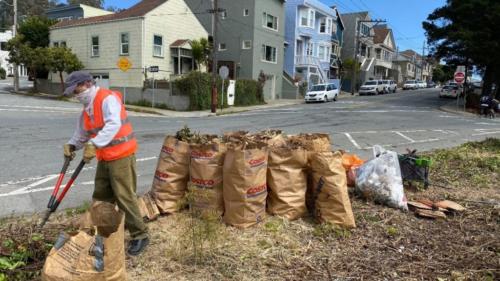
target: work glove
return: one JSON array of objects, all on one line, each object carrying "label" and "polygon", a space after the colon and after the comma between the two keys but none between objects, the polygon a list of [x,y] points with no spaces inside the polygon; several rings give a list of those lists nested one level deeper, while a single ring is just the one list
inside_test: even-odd
[{"label": "work glove", "polygon": [[96,155],[96,146],[91,142],[86,142],[83,149],[83,160],[85,163],[89,163]]},{"label": "work glove", "polygon": [[75,150],[76,149],[74,145],[70,144],[64,144],[63,146],[64,156],[72,160],[74,159],[76,155]]}]

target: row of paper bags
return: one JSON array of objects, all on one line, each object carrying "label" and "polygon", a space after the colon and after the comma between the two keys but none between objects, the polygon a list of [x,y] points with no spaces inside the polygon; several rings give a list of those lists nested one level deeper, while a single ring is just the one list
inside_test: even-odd
[{"label": "row of paper bags", "polygon": [[189,207],[197,210],[214,212],[222,216],[227,224],[242,228],[250,227],[265,219],[266,212],[292,220],[305,216],[308,209],[319,222],[328,222],[349,228],[356,227],[346,184],[346,173],[343,166],[341,152],[331,152],[329,137],[323,134],[305,136],[301,139],[311,145],[292,146],[301,136],[288,138],[280,135],[265,142],[245,144],[226,143],[216,140],[203,144],[191,144],[179,140],[172,136],[167,136],[162,147],[151,190],[139,199],[140,209],[146,219],[153,220],[160,214],[176,213],[180,208],[186,193],[190,194]]}]

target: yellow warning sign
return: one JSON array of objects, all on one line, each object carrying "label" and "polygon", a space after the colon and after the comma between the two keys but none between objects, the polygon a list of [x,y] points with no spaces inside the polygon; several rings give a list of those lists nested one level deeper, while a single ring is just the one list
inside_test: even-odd
[{"label": "yellow warning sign", "polygon": [[129,59],[125,58],[127,57],[123,57],[119,59],[117,63],[118,68],[124,72],[128,71],[132,66],[132,64]]}]

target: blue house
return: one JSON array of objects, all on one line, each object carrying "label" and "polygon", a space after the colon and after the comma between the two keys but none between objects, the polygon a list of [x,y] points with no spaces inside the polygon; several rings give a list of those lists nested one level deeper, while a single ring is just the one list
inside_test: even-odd
[{"label": "blue house", "polygon": [[344,26],[335,7],[331,8],[317,0],[290,0],[285,3],[285,38],[287,45],[285,49],[285,56],[284,69],[287,74],[295,79],[302,82],[306,82],[310,85],[329,82],[336,82],[338,86],[338,80],[334,81],[330,80],[338,78],[340,65],[340,49],[342,42],[342,33]]}]

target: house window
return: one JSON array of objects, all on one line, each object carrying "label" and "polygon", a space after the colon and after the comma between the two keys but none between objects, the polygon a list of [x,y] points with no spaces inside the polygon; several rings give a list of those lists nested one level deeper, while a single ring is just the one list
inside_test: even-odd
[{"label": "house window", "polygon": [[153,46],[153,56],[158,57],[163,57],[163,37],[159,35],[154,35]]},{"label": "house window", "polygon": [[91,55],[92,57],[96,57],[99,56],[99,38],[98,36],[95,36],[91,37]]},{"label": "house window", "polygon": [[360,29],[361,34],[365,36],[369,36],[370,32],[370,27],[364,24],[361,24],[360,28],[361,30]]},{"label": "house window", "polygon": [[381,49],[376,49],[376,57],[377,59],[381,59]]},{"label": "house window", "polygon": [[250,40],[244,40],[242,43],[242,49],[251,49],[252,45],[252,41]]},{"label": "house window", "polygon": [[312,56],[313,54],[313,47],[314,47],[313,43],[307,43],[306,48],[306,55],[308,56]]},{"label": "house window", "polygon": [[227,17],[227,10],[226,12],[225,10],[221,12],[220,15],[222,20],[225,20]]},{"label": "house window", "polygon": [[243,12],[243,16],[249,16],[249,9],[244,9]]},{"label": "house window", "polygon": [[227,50],[226,45],[225,43],[219,43],[219,48],[218,49],[219,51],[223,51]]},{"label": "house window", "polygon": [[314,26],[315,20],[315,12],[314,10],[310,10],[309,13],[309,27],[314,28],[315,24]]},{"label": "house window", "polygon": [[278,18],[274,16],[264,12],[263,15],[263,26],[273,30],[278,30]]},{"label": "house window", "polygon": [[120,55],[128,55],[129,53],[129,33],[121,33],[120,36]]},{"label": "house window", "polygon": [[262,60],[268,62],[276,63],[277,61],[277,50],[275,47],[264,45],[262,45]]},{"label": "house window", "polygon": [[59,42],[53,42],[53,46],[55,47],[59,47]]},{"label": "house window", "polygon": [[300,13],[300,25],[303,26],[307,27],[308,25],[308,14],[307,10],[301,10]]},{"label": "house window", "polygon": [[7,49],[7,42],[0,42],[0,50],[2,51],[6,51]]},{"label": "house window", "polygon": [[329,61],[331,56],[331,47],[329,46],[327,46],[325,50],[325,61]]},{"label": "house window", "polygon": [[325,18],[321,18],[320,21],[320,27],[319,32],[322,33],[326,33],[327,31],[327,19]]},{"label": "house window", "polygon": [[318,50],[318,57],[322,60],[324,60],[325,56],[325,46],[321,45],[319,45]]},{"label": "house window", "polygon": [[67,45],[66,46],[66,41],[60,41],[60,46],[62,47],[66,47]]}]

